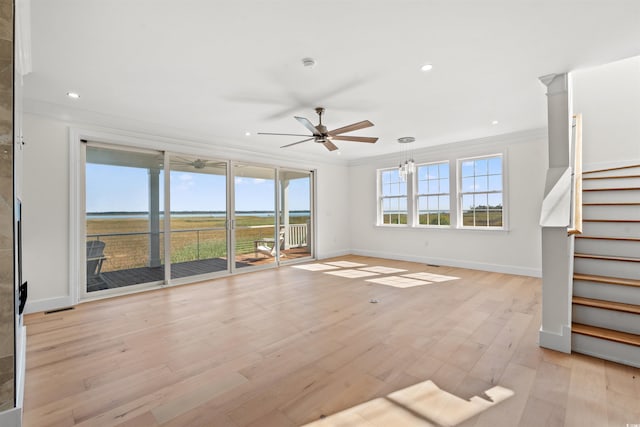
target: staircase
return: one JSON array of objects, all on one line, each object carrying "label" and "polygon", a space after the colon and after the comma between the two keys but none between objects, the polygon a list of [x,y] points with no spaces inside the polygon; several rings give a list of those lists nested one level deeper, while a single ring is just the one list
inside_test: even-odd
[{"label": "staircase", "polygon": [[575,238],[572,319],[572,350],[578,352],[634,366],[640,367],[640,165],[583,172],[583,233]]}]

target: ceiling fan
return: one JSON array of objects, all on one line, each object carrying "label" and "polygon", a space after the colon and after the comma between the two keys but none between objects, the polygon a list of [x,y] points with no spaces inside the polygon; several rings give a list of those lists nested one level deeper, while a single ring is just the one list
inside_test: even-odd
[{"label": "ceiling fan", "polygon": [[209,167],[217,167],[222,166],[226,163],[218,161],[206,160],[198,158],[194,160],[176,157],[171,160],[173,164],[183,165],[192,167],[195,169],[203,169]]},{"label": "ceiling fan", "polygon": [[257,134],[264,135],[295,136],[303,136],[308,138],[280,147],[284,148],[296,145],[305,142],[313,140],[314,142],[323,144],[330,152],[339,149],[332,141],[339,140],[359,142],[370,143],[375,143],[378,139],[377,137],[343,136],[342,134],[373,126],[375,125],[367,120],[359,122],[329,131],[322,123],[322,116],[325,110],[323,107],[317,107],[315,110],[319,117],[319,124],[315,127],[307,118],[295,116],[295,119],[299,122],[313,134],[313,135],[273,133],[260,132]]}]

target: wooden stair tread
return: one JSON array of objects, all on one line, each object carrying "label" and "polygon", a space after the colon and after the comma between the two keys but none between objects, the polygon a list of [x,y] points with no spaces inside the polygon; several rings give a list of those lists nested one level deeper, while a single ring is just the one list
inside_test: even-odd
[{"label": "wooden stair tread", "polygon": [[602,276],[583,274],[575,273],[573,276],[574,280],[581,280],[595,282],[599,283],[620,285],[627,286],[631,286],[640,287],[640,280],[629,279],[612,277],[606,276]]},{"label": "wooden stair tread", "polygon": [[614,187],[610,188],[601,188],[585,189],[583,188],[582,192],[589,192],[610,191],[627,191],[640,190],[640,187]]},{"label": "wooden stair tread", "polygon": [[592,177],[586,177],[582,179],[584,180],[592,180],[613,179],[625,179],[640,178],[640,175],[615,175],[617,176],[612,176]]},{"label": "wooden stair tread", "polygon": [[640,206],[640,202],[600,202],[602,203],[595,202],[592,202],[588,203],[583,203],[583,206]]},{"label": "wooden stair tread", "polygon": [[583,222],[596,222],[615,223],[640,223],[640,219],[583,219]]},{"label": "wooden stair tread", "polygon": [[587,239],[602,240],[623,241],[627,241],[640,242],[640,238],[622,237],[607,237],[593,236],[579,235],[574,236],[579,239]]},{"label": "wooden stair tread", "polygon": [[640,346],[640,335],[623,332],[587,325],[576,323],[572,323],[572,332],[593,337],[604,339],[617,342],[636,346]]},{"label": "wooden stair tread", "polygon": [[629,304],[625,303],[614,302],[596,299],[573,296],[572,302],[575,304],[592,307],[624,312],[636,314],[640,314],[640,305]]},{"label": "wooden stair tread", "polygon": [[581,258],[589,259],[608,260],[614,261],[635,262],[640,262],[640,258],[627,257],[613,256],[603,255],[599,255],[580,253],[574,253],[574,257]]},{"label": "wooden stair tread", "polygon": [[585,171],[583,171],[583,175],[585,174],[589,174],[594,173],[611,171],[616,170],[620,170],[634,168],[640,168],[640,163],[635,165],[624,166],[618,167],[601,169],[597,170]]}]

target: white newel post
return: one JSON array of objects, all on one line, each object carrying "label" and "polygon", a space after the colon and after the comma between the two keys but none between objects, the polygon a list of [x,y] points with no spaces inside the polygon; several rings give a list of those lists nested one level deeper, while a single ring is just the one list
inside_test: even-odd
[{"label": "white newel post", "polygon": [[570,223],[571,203],[571,165],[570,161],[572,121],[570,79],[567,73],[543,76],[539,79],[547,86],[548,124],[548,145],[549,167],[546,178],[545,193],[541,216],[542,236],[542,322],[539,334],[539,346],[564,352],[571,353],[571,308],[573,265],[573,236],[568,236],[567,229]]}]

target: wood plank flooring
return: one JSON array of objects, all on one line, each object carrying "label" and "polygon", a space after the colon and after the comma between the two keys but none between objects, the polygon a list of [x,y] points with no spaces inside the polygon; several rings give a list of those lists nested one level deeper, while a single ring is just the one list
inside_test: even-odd
[{"label": "wood plank flooring", "polygon": [[[465,426],[623,426],[640,422],[640,370],[581,355],[567,355],[537,347],[540,318],[540,279],[348,255],[335,260],[405,269],[407,273],[426,272],[460,278],[405,289],[367,282],[370,277],[348,278],[286,266],[190,285],[81,304],[73,310],[45,315],[40,313],[27,316],[27,366],[24,407],[24,427],[67,426],[220,426],[239,427],[298,426],[310,423],[326,426],[427,426],[439,423],[389,403],[405,399],[398,391],[420,384],[407,390],[433,389],[431,383],[449,394],[466,400],[475,396],[488,399],[484,392],[500,385],[515,394],[458,425]],[[345,410],[371,401],[372,405],[357,414]],[[419,396],[404,406],[420,408]]]}]

